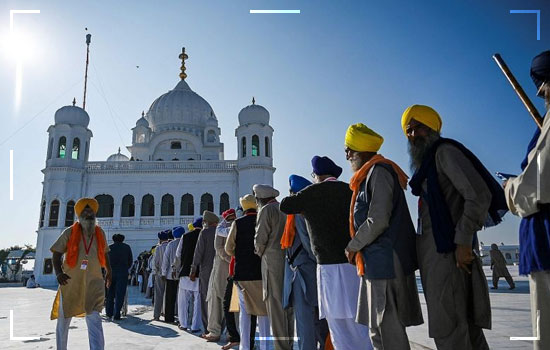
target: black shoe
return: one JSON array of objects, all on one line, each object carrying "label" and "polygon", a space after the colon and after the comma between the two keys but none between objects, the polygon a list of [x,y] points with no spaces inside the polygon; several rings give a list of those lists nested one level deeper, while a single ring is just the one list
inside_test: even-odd
[{"label": "black shoe", "polygon": [[515,289],[515,285],[511,286],[510,285],[509,290],[511,290]]}]

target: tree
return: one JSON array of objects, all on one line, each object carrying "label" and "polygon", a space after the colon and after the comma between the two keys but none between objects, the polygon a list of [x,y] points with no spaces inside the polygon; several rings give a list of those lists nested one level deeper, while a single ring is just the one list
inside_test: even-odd
[{"label": "tree", "polygon": [[[23,247],[16,245],[6,249],[0,249],[0,266],[6,266],[10,273],[14,281],[16,280],[18,274],[21,269],[22,262],[28,254],[32,252],[36,252],[36,250],[31,244],[27,244]],[[19,251],[19,249],[23,251],[20,257],[12,258],[17,262],[14,264],[7,264],[6,261],[8,256],[11,251]],[[7,278],[6,273],[4,273],[4,269],[0,272],[2,273],[2,277]]]}]

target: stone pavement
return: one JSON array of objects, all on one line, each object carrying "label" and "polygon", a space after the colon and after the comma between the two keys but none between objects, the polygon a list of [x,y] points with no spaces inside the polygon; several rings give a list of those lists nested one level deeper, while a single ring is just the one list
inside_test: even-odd
[{"label": "stone pavement", "polygon": [[[0,349],[55,349],[55,322],[48,319],[55,291],[46,289],[28,289],[21,287],[0,288]],[[106,342],[106,349],[142,350],[159,349],[219,349],[223,343],[215,344],[206,342],[194,335],[181,331],[174,325],[153,321],[150,300],[146,299],[132,286],[129,297],[130,303],[128,317],[119,323],[104,321],[103,325]],[[510,341],[509,336],[531,336],[528,278],[518,276],[517,267],[511,267],[511,274],[517,282],[517,289],[509,292],[505,281],[501,279],[499,291],[491,291],[491,297],[493,316],[493,329],[485,332],[491,349],[532,349],[532,343],[525,341]],[[88,349],[85,319],[73,318],[69,335],[69,349]],[[436,349],[433,341],[427,337],[427,325],[407,328],[413,350]],[[39,339],[30,341],[10,340],[9,311],[14,310],[14,318],[13,337],[39,337]],[[424,317],[427,320],[424,298],[421,294]],[[486,273],[490,283],[490,270],[486,269]]]}]

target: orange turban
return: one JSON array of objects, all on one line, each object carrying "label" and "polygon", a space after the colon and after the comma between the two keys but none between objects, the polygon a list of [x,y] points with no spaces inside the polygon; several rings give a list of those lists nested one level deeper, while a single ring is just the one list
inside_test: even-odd
[{"label": "orange turban", "polygon": [[97,214],[99,208],[99,204],[95,198],[88,198],[84,197],[86,198],[82,198],[77,201],[74,208],[76,213],[77,217],[80,217],[81,213],[86,206],[88,206]]}]

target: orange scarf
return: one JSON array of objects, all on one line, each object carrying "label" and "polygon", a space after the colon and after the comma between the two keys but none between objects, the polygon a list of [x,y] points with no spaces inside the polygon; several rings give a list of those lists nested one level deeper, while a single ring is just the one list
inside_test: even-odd
[{"label": "orange scarf", "polygon": [[[385,158],[381,154],[376,154],[357,171],[355,172],[350,181],[350,188],[353,192],[353,194],[350,209],[350,217],[349,221],[350,231],[350,235],[352,239],[356,235],[354,224],[354,211],[357,195],[358,195],[361,183],[365,180],[369,172],[375,164],[380,163],[389,164],[397,174],[399,182],[402,188],[406,189],[408,177],[404,172],[397,164],[390,160]],[[361,252],[357,252],[355,256],[355,261],[359,277],[364,275],[364,261]]]},{"label": "orange scarf", "polygon": [[296,231],[295,230],[295,218],[294,214],[291,214],[287,215],[286,220],[284,231],[280,242],[281,246],[281,249],[285,249],[290,248],[293,244],[293,243],[295,236]]},{"label": "orange scarf", "polygon": [[[71,234],[67,246],[67,250],[65,260],[70,268],[75,268],[77,263],[79,252],[79,245],[82,238],[82,231],[80,223],[76,222],[72,225]],[[97,250],[99,262],[102,267],[106,267],[105,250],[106,243],[103,237],[100,227],[96,225],[95,228],[95,237],[97,244]]]}]

